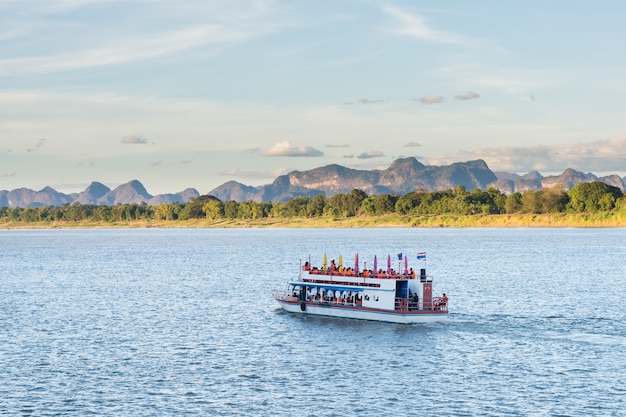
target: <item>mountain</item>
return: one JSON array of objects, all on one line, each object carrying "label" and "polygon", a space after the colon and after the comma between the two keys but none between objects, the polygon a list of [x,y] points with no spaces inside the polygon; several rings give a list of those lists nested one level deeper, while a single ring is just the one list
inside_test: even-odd
[{"label": "mountain", "polygon": [[581,182],[602,181],[624,190],[626,189],[623,179],[616,175],[599,178],[592,174],[585,174],[569,168],[558,176],[543,177],[537,170],[524,175],[501,172],[493,173],[483,160],[454,163],[447,166],[426,166],[413,157],[397,159],[386,170],[357,170],[334,164],[305,171],[294,171],[278,177],[270,184],[257,187],[250,187],[232,180],[208,192],[223,201],[284,201],[297,196],[311,197],[322,193],[329,197],[341,193],[348,193],[355,189],[360,189],[370,195],[376,195],[390,193],[405,194],[412,191],[439,191],[453,189],[460,184],[468,190],[478,188],[483,190],[489,187],[494,187],[507,194],[552,187],[561,184],[566,190]]},{"label": "mountain", "polygon": [[183,191],[179,193],[173,194],[162,194],[154,196],[147,201],[147,205],[156,206],[168,203],[183,203],[188,202],[196,198],[200,195],[198,191],[192,188],[188,188]]},{"label": "mountain", "polygon": [[9,191],[0,191],[0,207],[4,206],[13,208],[14,207],[30,207],[53,206],[60,206],[71,202],[74,200],[71,196],[58,192],[50,187],[46,187],[39,191],[35,191],[25,188],[16,189]]},{"label": "mountain", "polygon": [[556,186],[561,186],[567,190],[582,182],[600,181],[612,186],[619,188],[623,191],[626,190],[626,181],[617,175],[612,175],[601,177],[600,178],[591,173],[585,173],[569,168],[561,174],[557,176],[549,176],[545,177],[536,171],[521,176],[504,172],[496,172],[498,180],[490,185],[507,194],[515,192],[523,192],[529,190],[535,191]]},{"label": "mountain", "polygon": [[413,157],[397,159],[386,170],[360,170],[348,168],[335,164],[306,171],[294,171],[276,178],[273,183],[256,188],[251,187],[232,181],[226,183],[216,188],[208,193],[224,201],[230,200],[241,201],[251,200],[259,202],[274,201],[284,201],[297,196],[312,196],[322,193],[329,197],[341,193],[348,193],[354,189],[360,189],[369,194],[397,193],[402,194],[420,189],[428,191],[451,189],[460,184],[469,190],[476,188],[483,189],[498,179],[483,160],[455,163],[448,166],[426,166]]},{"label": "mountain", "polygon": [[209,193],[223,201],[227,201],[231,200],[236,201],[250,201],[254,199],[259,190],[254,187],[244,185],[235,181],[229,181],[214,189],[214,190]]},{"label": "mountain", "polygon": [[92,182],[83,192],[79,193],[78,197],[73,202],[88,205],[86,204],[97,205],[99,200],[104,197],[107,193],[111,191],[108,187],[98,182]]},{"label": "mountain", "polygon": [[121,185],[103,195],[98,201],[99,204],[104,205],[111,205],[135,203],[138,204],[143,203],[147,203],[153,196],[148,193],[143,185],[138,180],[133,180],[129,182]]},{"label": "mountain", "polygon": [[58,206],[75,203],[89,205],[143,204],[158,205],[165,203],[185,203],[191,201],[199,196],[198,191],[190,187],[181,192],[172,194],[150,195],[139,181],[133,180],[112,190],[98,182],[93,182],[82,192],[75,194],[63,194],[47,186],[40,191],[34,191],[26,188],[22,188],[9,191],[0,190],[0,207],[7,207],[11,208],[22,207]]}]

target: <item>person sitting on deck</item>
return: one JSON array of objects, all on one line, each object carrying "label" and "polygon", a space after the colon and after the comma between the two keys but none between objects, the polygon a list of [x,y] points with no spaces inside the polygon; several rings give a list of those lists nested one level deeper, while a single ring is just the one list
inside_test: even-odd
[{"label": "person sitting on deck", "polygon": [[308,261],[304,263],[303,269],[304,271],[308,271],[310,270],[310,266]]},{"label": "person sitting on deck", "polygon": [[330,269],[332,273],[337,273],[337,267],[335,263],[335,260],[332,260],[331,262]]}]

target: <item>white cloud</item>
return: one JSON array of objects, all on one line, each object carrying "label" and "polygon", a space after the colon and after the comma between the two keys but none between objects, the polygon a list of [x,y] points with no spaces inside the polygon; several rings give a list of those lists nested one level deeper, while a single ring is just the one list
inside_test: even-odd
[{"label": "white cloud", "polygon": [[121,139],[121,143],[128,144],[146,144],[148,140],[144,137],[140,135],[131,135],[129,136],[124,137]]},{"label": "white cloud", "polygon": [[383,152],[370,150],[371,151],[368,151],[364,152],[357,156],[358,159],[369,159],[374,158],[381,157],[385,156]]},{"label": "white cloud", "polygon": [[288,141],[284,141],[276,144],[272,147],[261,154],[262,156],[271,157],[281,156],[294,157],[316,157],[323,156],[323,152],[309,146],[300,146],[298,147],[290,145],[292,144]]}]

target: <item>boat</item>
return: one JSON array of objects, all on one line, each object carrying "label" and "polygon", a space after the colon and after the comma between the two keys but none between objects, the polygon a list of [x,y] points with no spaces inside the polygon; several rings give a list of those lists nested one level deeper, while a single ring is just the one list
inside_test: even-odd
[{"label": "boat", "polygon": [[[437,298],[433,294],[433,277],[426,274],[426,269],[421,267],[418,275],[412,268],[408,269],[408,258],[398,253],[398,272],[391,268],[391,257],[388,255],[387,270],[377,269],[377,256],[374,257],[374,269],[368,270],[365,264],[363,270],[359,269],[358,253],[355,257],[355,268],[344,268],[340,259],[339,266],[335,265],[334,259],[328,267],[325,253],[323,267],[312,267],[310,260],[300,267],[299,278],[289,282],[285,291],[273,290],[273,296],[283,310],[293,313],[359,319],[408,324],[441,321],[448,318],[448,298],[445,293]],[[426,257],[422,251],[417,257],[423,261]],[[400,267],[404,260],[404,270]]]}]

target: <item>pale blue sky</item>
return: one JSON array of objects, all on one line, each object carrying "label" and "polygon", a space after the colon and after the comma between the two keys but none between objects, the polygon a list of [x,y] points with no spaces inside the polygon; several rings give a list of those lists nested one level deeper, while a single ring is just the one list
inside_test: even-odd
[{"label": "pale blue sky", "polygon": [[304,170],[334,163],[360,169],[384,169],[399,157],[414,156],[426,164],[440,165],[483,158],[493,170],[526,173],[535,169],[546,175],[557,174],[569,167],[586,172],[626,175],[626,25],[626,3],[620,1],[514,2],[484,1],[306,1],[286,0],[228,1],[0,0],[0,189],[52,187],[63,192],[81,191],[93,180],[113,187],[137,178],[152,194],[175,192],[193,186],[202,194],[231,179],[250,185],[262,185],[291,170]]}]

